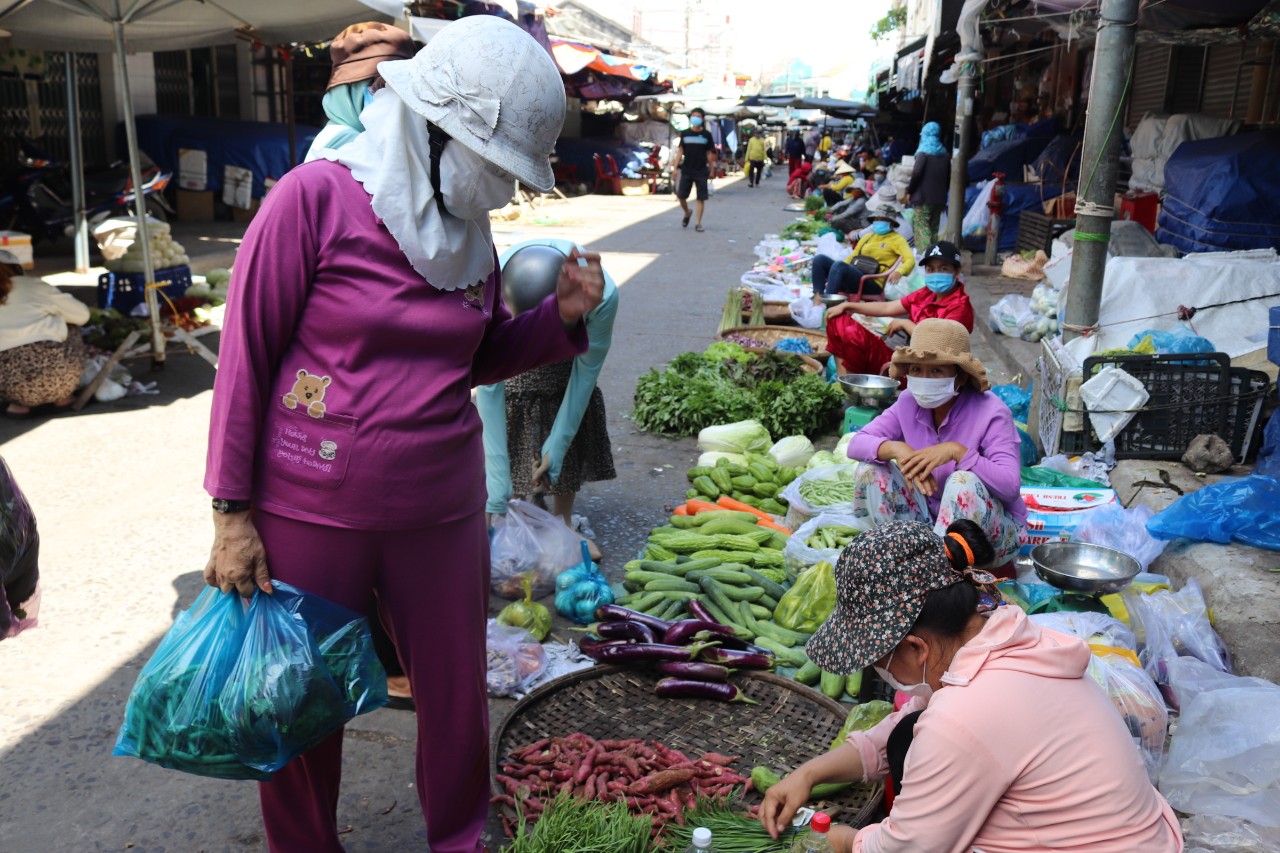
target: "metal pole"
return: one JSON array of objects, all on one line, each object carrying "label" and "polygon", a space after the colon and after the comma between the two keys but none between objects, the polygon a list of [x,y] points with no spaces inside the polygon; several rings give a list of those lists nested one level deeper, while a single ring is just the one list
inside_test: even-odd
[{"label": "metal pole", "polygon": [[1131,82],[1139,0],[1104,0],[1101,10],[1083,141],[1079,198],[1076,207],[1076,235],[1063,328],[1065,340],[1071,340],[1094,327],[1098,320],[1114,204],[1119,152],[1123,131],[1119,126]]},{"label": "metal pole", "polygon": [[138,224],[136,240],[141,241],[145,280],[145,298],[151,324],[153,369],[162,369],[165,359],[165,339],[162,328],[157,295],[155,288],[155,271],[151,254],[147,221],[148,217],[145,197],[142,191],[142,179],[136,127],[134,119],[124,37],[124,26],[120,19],[120,3],[116,0],[115,7],[116,19],[112,22],[117,66],[120,75],[124,102],[123,117],[129,156],[134,205]]},{"label": "metal pole", "polygon": [[283,63],[285,78],[285,84],[286,102],[285,109],[287,120],[290,170],[297,164],[297,148],[295,102],[292,56],[291,51],[286,47],[282,47],[284,58]]},{"label": "metal pole", "polygon": [[68,142],[70,154],[70,164],[73,213],[73,231],[75,270],[78,274],[86,274],[89,268],[89,257],[88,230],[85,203],[83,154],[80,135],[78,85],[74,53],[66,52],[63,57],[66,64],[66,76],[68,123]]},{"label": "metal pole", "polygon": [[971,60],[963,63],[960,77],[957,83],[957,92],[953,147],[953,158],[949,193],[947,239],[959,247],[962,240],[961,228],[965,210],[964,199],[967,182],[967,163],[970,156],[970,140],[973,132],[975,95],[977,80],[977,64]]}]

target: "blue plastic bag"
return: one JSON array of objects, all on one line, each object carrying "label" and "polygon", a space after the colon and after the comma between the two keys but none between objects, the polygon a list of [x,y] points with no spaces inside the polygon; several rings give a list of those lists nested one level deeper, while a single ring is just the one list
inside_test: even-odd
[{"label": "blue plastic bag", "polygon": [[1167,540],[1182,537],[1200,541],[1226,543],[1233,540],[1257,547],[1280,551],[1280,480],[1254,474],[1247,477],[1226,479],[1180,498],[1148,522],[1147,530],[1154,537]]},{"label": "blue plastic bag", "polygon": [[223,779],[268,779],[269,774],[245,765],[236,755],[218,699],[236,660],[244,637],[244,608],[237,593],[224,593],[210,586],[201,593],[189,609],[180,613],[139,675],[129,697],[113,755],[135,757],[166,768]]},{"label": "blue plastic bag", "polygon": [[1015,384],[1006,384],[993,386],[990,390],[1004,402],[1012,411],[1015,421],[1026,423],[1028,417],[1033,387],[1029,384],[1026,390]]},{"label": "blue plastic bag", "polygon": [[371,633],[363,616],[317,596],[306,594],[286,583],[274,582],[274,595],[256,591],[245,616],[245,636],[236,661],[218,701],[229,727],[233,749],[243,763],[269,774],[278,771],[294,757],[315,746],[355,716],[386,704],[386,675],[373,649]]},{"label": "blue plastic bag", "polygon": [[136,757],[163,767],[215,778],[265,780],[296,755],[317,744],[351,718],[386,704],[386,676],[372,648],[372,638],[365,617],[284,583],[273,580],[274,595],[256,592],[247,609],[239,594],[207,587],[188,610],[180,613],[139,676],[128,701],[123,724],[113,754]]},{"label": "blue plastic bag", "polygon": [[1137,334],[1128,342],[1128,348],[1132,350],[1137,348],[1145,338],[1151,338],[1151,342],[1157,352],[1162,354],[1177,353],[1207,353],[1216,351],[1216,347],[1207,339],[1189,332],[1173,332],[1161,330],[1147,330]]},{"label": "blue plastic bag", "polygon": [[1263,446],[1259,452],[1254,470],[1254,474],[1280,479],[1280,418],[1273,415],[1268,421],[1264,431]]}]

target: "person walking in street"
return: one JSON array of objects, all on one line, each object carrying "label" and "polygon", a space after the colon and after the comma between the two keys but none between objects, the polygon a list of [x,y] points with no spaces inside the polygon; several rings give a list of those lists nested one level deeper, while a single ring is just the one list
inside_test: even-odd
[{"label": "person walking in street", "polygon": [[678,174],[676,195],[683,213],[682,227],[687,227],[693,215],[687,201],[695,186],[697,190],[695,231],[704,232],[702,224],[705,202],[709,195],[709,179],[716,160],[714,139],[705,126],[705,112],[700,108],[695,108],[690,112],[689,128],[678,137],[675,159],[671,169]]},{"label": "person walking in street", "polygon": [[351,142],[365,128],[360,120],[360,114],[383,84],[377,70],[380,63],[387,60],[411,59],[417,50],[411,37],[405,32],[387,24],[368,22],[354,24],[343,30],[330,44],[331,74],[321,103],[329,121],[316,136],[304,160],[309,162],[323,157],[324,149],[336,150]]},{"label": "person walking in street", "polygon": [[927,122],[922,129],[920,143],[914,159],[913,171],[904,198],[913,205],[913,219],[912,223],[916,245],[931,245],[936,241],[942,212],[947,204],[951,173],[951,160],[940,140],[940,128],[937,122]]},{"label": "person walking in street", "polygon": [[[362,613],[375,596],[418,700],[416,787],[433,853],[480,853],[489,795],[485,628],[490,584],[481,427],[470,389],[575,356],[588,347],[583,318],[599,304],[604,282],[597,257],[574,252],[561,271],[554,296],[514,319],[503,303],[487,213],[507,203],[514,180],[546,192],[555,184],[550,159],[566,109],[561,74],[550,56],[520,27],[492,16],[471,16],[445,26],[413,60],[383,62],[379,69],[387,84],[363,113],[366,131],[345,147],[288,173],[275,185],[245,235],[231,283],[213,400],[205,488],[214,498],[214,541],[204,580],[227,591],[270,593],[273,577]],[[336,821],[344,736],[341,729],[258,786],[270,853],[341,853]]]},{"label": "person walking in street", "polygon": [[762,179],[765,166],[766,150],[765,140],[759,130],[752,131],[747,143],[745,156],[748,166],[748,186],[752,188],[758,186]]},{"label": "person walking in street", "polygon": [[39,279],[25,275],[17,257],[7,250],[0,250],[0,402],[7,403],[2,413],[9,418],[30,418],[35,408],[48,405],[64,408],[70,406],[84,371],[85,350],[79,327],[90,320],[90,309],[74,297]]},{"label": "person walking in street", "polygon": [[[504,516],[513,493],[524,498],[541,489],[553,497],[553,511],[572,531],[575,499],[584,484],[616,479],[603,395],[596,382],[611,346],[619,290],[606,270],[602,302],[584,317],[589,344],[588,350],[572,359],[537,368],[504,382],[478,387],[475,404],[482,418],[488,500],[485,512],[490,516]],[[525,241],[506,250],[498,261],[503,273],[504,302],[516,317],[538,306],[544,295],[534,278],[542,272],[540,252],[558,252],[566,258],[580,247],[568,240],[543,238]],[[601,557],[596,544],[586,539],[593,561]],[[512,486],[518,476],[518,489]]]}]

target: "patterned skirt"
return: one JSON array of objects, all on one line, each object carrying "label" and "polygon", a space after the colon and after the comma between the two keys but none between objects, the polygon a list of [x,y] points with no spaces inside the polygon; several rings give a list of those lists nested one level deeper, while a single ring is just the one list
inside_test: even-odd
[{"label": "patterned skirt", "polygon": [[26,407],[33,407],[57,402],[70,396],[78,386],[84,369],[85,350],[79,328],[70,325],[66,342],[36,342],[0,351],[0,400]]},{"label": "patterned skirt", "polygon": [[[508,446],[514,495],[527,494],[534,463],[540,459],[542,446],[550,434],[571,376],[573,360],[569,359],[529,371],[505,382]],[[559,480],[549,489],[552,495],[576,494],[585,483],[609,480],[616,478],[602,392],[597,386],[593,391],[578,430],[565,456]]]}]

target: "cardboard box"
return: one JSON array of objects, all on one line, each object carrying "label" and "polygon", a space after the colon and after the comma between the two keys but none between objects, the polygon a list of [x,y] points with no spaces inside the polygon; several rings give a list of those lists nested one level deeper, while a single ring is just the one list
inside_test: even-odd
[{"label": "cardboard box", "polygon": [[4,230],[0,230],[0,247],[16,256],[23,269],[29,270],[34,268],[34,261],[31,235],[20,232]]},{"label": "cardboard box", "polygon": [[625,196],[641,196],[650,194],[649,183],[648,179],[642,179],[620,178],[621,193]]},{"label": "cardboard box", "polygon": [[261,199],[256,198],[251,200],[250,206],[247,210],[237,207],[232,207],[232,217],[234,222],[243,223],[251,222],[261,204]]},{"label": "cardboard box", "polygon": [[1026,527],[1020,535],[1021,553],[1028,553],[1033,546],[1050,542],[1069,540],[1071,535],[1087,518],[1091,510],[1117,501],[1116,491],[1108,488],[1087,489],[1036,487],[1022,487],[1021,495],[1028,508]]},{"label": "cardboard box", "polygon": [[191,191],[178,189],[176,193],[177,199],[177,215],[180,220],[194,222],[214,222],[214,204],[215,200],[213,191]]}]

